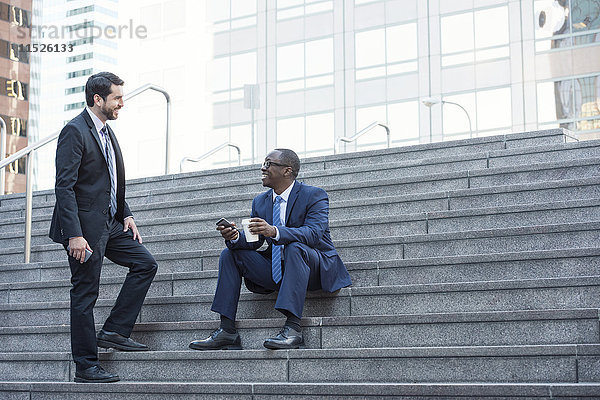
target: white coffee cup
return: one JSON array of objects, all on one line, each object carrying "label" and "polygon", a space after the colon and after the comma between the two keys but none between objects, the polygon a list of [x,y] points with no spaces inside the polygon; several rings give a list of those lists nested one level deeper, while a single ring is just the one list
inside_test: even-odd
[{"label": "white coffee cup", "polygon": [[249,242],[255,242],[259,240],[259,236],[250,232],[249,226],[250,222],[250,218],[248,218],[242,220],[242,224],[245,235],[246,241]]}]

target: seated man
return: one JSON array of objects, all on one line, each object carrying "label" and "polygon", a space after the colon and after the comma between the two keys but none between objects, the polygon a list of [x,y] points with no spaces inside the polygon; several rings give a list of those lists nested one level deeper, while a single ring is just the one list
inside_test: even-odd
[{"label": "seated man", "polygon": [[[211,310],[221,315],[220,328],[216,330],[206,339],[193,341],[189,347],[196,350],[241,349],[241,338],[235,327],[235,320],[240,293],[242,276],[249,290],[263,294],[278,291],[275,308],[287,317],[284,327],[277,336],[265,340],[264,347],[271,349],[294,349],[304,344],[300,322],[307,290],[336,291],[351,284],[349,274],[335,249],[329,233],[328,210],[328,197],[325,191],[296,181],[301,162],[294,151],[286,149],[276,149],[267,155],[261,169],[263,186],[272,188],[253,199],[250,232],[261,236],[257,242],[247,242],[244,233],[234,228],[218,227],[228,247],[220,254],[217,287]],[[263,252],[258,251],[266,241],[269,247]]]}]

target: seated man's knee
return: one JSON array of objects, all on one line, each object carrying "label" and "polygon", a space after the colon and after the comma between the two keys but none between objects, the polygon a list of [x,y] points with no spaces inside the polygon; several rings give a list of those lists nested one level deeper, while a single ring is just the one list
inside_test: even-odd
[{"label": "seated man's knee", "polygon": [[232,252],[229,248],[225,248],[221,253],[220,255],[220,259],[228,258],[232,258]]},{"label": "seated man's knee", "polygon": [[298,242],[293,242],[286,245],[285,246],[284,251],[284,255],[285,259],[289,259],[291,257],[296,256],[300,256],[304,258],[305,258],[306,252],[306,245],[302,243]]}]

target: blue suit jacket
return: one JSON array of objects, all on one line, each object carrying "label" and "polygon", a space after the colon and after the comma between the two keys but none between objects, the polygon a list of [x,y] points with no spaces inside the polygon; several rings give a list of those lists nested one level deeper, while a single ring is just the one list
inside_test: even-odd
[{"label": "blue suit jacket", "polygon": [[[258,242],[247,242],[242,230],[239,240],[235,243],[227,241],[227,246],[231,249],[259,249],[266,239],[269,244],[284,245],[294,242],[301,242],[316,250],[320,259],[320,274],[322,290],[332,292],[344,287],[351,285],[351,280],[347,270],[336,250],[330,237],[328,217],[329,207],[329,202],[327,194],[323,189],[307,185],[296,181],[288,199],[286,211],[285,227],[279,227],[280,238],[277,242],[270,238],[266,238],[261,235]],[[273,189],[259,195],[253,199],[251,216],[262,218],[272,225],[273,203]]]}]

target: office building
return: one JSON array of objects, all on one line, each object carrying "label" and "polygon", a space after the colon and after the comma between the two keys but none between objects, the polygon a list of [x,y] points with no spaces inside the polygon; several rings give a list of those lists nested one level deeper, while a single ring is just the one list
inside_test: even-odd
[{"label": "office building", "polygon": [[[26,34],[31,25],[31,0],[2,0],[0,4],[0,116],[6,124],[7,133],[4,158],[27,146],[28,140],[29,83],[30,79],[29,54],[27,47],[30,43]],[[22,192],[25,187],[25,163],[23,159],[8,166],[5,170],[5,193]]]}]

